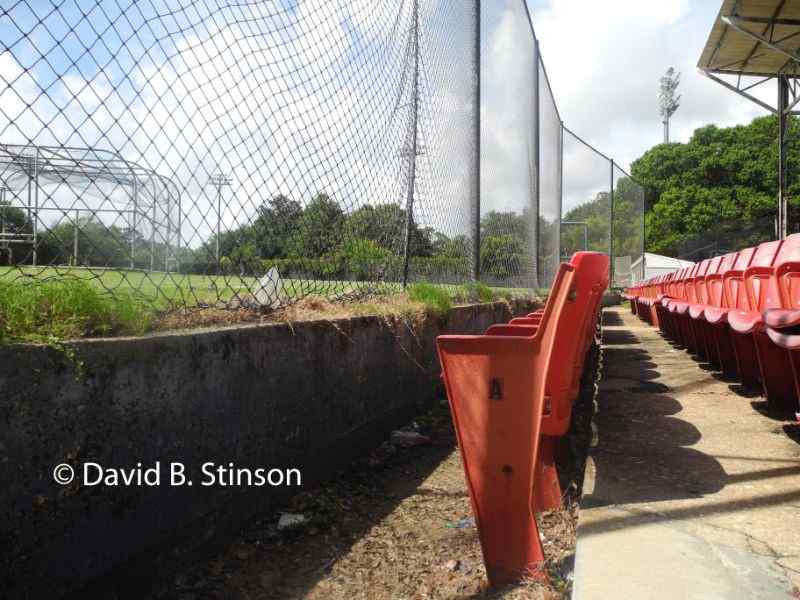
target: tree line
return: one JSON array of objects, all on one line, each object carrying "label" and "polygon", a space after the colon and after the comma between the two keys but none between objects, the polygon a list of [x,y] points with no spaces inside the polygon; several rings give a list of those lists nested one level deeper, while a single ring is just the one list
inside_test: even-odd
[{"label": "tree line", "polygon": [[[776,116],[755,118],[750,124],[723,128],[711,125],[697,129],[687,143],[661,144],[650,149],[632,165],[632,172],[648,189],[646,226],[648,251],[695,260],[747,247],[776,237],[775,218],[777,203],[778,145],[777,140],[778,124]],[[798,120],[792,116],[789,123],[788,164],[789,224],[796,229],[800,216],[800,145]]]},{"label": "tree line", "polygon": [[[347,213],[335,199],[324,193],[317,193],[306,205],[281,193],[261,205],[239,225],[208,237],[196,247],[169,248],[157,236],[154,243],[140,230],[133,230],[129,225],[108,224],[93,216],[65,219],[50,227],[39,227],[37,250],[38,264],[48,264],[129,268],[132,249],[134,268],[148,269],[153,262],[157,270],[166,268],[168,258],[175,258],[169,268],[178,268],[185,273],[205,274],[218,273],[258,277],[275,265],[284,276],[397,280],[402,272],[406,210],[395,203],[369,204]],[[529,246],[532,225],[529,213],[490,211],[481,218],[481,271],[489,280],[506,281],[529,277],[533,262]],[[472,270],[473,236],[465,234],[448,235],[431,227],[422,227],[412,219],[409,230],[409,253],[412,274],[422,278],[445,281],[470,278]],[[27,212],[7,204],[0,210],[0,217],[8,232],[33,233],[32,222]],[[31,264],[32,244],[15,244],[13,264]],[[0,265],[9,263],[9,255],[0,251]],[[215,259],[218,242],[220,260]]]}]

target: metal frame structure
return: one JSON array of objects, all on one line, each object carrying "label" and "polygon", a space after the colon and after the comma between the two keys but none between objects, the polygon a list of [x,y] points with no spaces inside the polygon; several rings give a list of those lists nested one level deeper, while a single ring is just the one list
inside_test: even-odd
[{"label": "metal frame structure", "polygon": [[[3,180],[3,204],[26,211],[32,227],[32,234],[13,234],[3,231],[0,243],[24,243],[32,245],[31,264],[37,266],[40,228],[40,214],[47,211],[60,213],[68,218],[74,214],[73,262],[77,265],[78,216],[81,212],[96,216],[100,214],[126,215],[131,230],[130,249],[130,268],[135,269],[136,227],[140,220],[151,224],[150,247],[150,271],[155,270],[155,229],[166,224],[167,233],[164,238],[168,249],[164,257],[164,269],[168,272],[173,265],[178,269],[178,258],[181,245],[181,189],[169,179],[114,152],[87,148],[14,144],[0,144],[0,174]],[[76,180],[96,184],[103,182],[121,186],[131,191],[123,205],[119,206],[110,196],[104,198],[100,207],[81,206],[74,203],[63,207],[50,196],[50,206],[40,198],[41,187],[50,184],[63,184],[71,188]],[[164,223],[158,220],[156,209],[159,204],[163,205]],[[152,206],[145,206],[140,200],[149,195],[152,199]],[[17,180],[21,181],[16,194],[12,183]],[[171,215],[173,207],[176,211],[175,223]],[[14,198],[21,198],[20,202],[14,204]]]},{"label": "metal frame structure", "polygon": [[[701,73],[713,81],[777,116],[779,120],[778,143],[778,189],[776,222],[777,238],[784,239],[788,234],[787,157],[788,118],[800,114],[796,109],[800,99],[800,11],[795,3],[785,0],[724,0],[698,65]],[[752,91],[773,81],[777,81],[777,102],[772,105],[755,96]],[[756,82],[743,79],[756,77]],[[723,78],[732,77],[732,82]]]}]

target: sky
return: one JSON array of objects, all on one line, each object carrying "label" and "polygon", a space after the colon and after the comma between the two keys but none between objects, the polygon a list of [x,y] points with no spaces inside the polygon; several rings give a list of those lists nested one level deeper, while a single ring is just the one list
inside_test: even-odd
[{"label": "sky", "polygon": [[[208,183],[211,175],[223,171],[234,183],[224,191],[223,229],[251,221],[258,206],[280,192],[303,202],[324,191],[350,211],[369,203],[392,202],[405,205],[410,151],[412,0],[282,0],[231,4],[223,8],[177,0],[137,2],[66,0],[51,12],[38,12],[44,3],[22,2],[0,17],[0,143],[71,144],[113,151],[170,179],[182,190],[184,240],[195,246],[216,229],[216,192]],[[712,122],[723,126],[748,122],[763,110],[700,75],[695,66],[720,5],[718,0],[528,0],[553,94],[542,98],[541,182],[542,214],[554,219],[558,187],[558,119],[629,171],[631,162],[663,138],[657,104],[658,80],[670,65],[682,73],[682,105],[672,120],[672,140],[686,142],[696,128]],[[422,97],[415,211],[417,222],[454,235],[468,231],[470,219],[472,112],[471,21],[463,0],[420,0]],[[532,39],[523,0],[483,0],[481,54],[481,210],[524,210],[532,198]],[[608,164],[572,139],[564,140],[564,207],[568,209],[608,189]],[[130,190],[99,197],[130,208]],[[46,194],[50,200],[66,203],[63,186]],[[86,195],[78,195],[69,206],[89,206]]]},{"label": "sky", "polygon": [[[599,2],[595,0],[528,0],[542,53],[562,118],[568,127],[628,169],[632,161],[663,139],[663,128],[657,107],[658,80],[670,66],[681,72],[681,107],[671,120],[670,132],[672,141],[687,142],[696,128],[712,123],[723,126],[746,123],[767,113],[763,109],[701,75],[696,66],[721,4],[720,0],[616,0]],[[778,94],[773,85],[766,92],[770,101]]]}]

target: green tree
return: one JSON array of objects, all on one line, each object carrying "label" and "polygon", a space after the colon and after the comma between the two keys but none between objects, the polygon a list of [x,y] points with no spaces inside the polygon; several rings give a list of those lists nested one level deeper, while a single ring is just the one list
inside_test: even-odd
[{"label": "green tree", "polygon": [[[648,250],[675,256],[688,255],[706,246],[713,252],[723,252],[775,237],[773,219],[776,208],[777,183],[777,116],[756,118],[750,124],[726,128],[709,125],[696,130],[687,144],[658,144],[633,163],[633,176],[648,188],[646,226]],[[788,188],[790,198],[789,223],[797,223],[800,215],[800,205],[797,200],[800,189],[800,172],[790,168]],[[800,164],[800,128],[796,119],[792,118],[790,124],[788,159],[790,165]]]},{"label": "green tree", "polygon": [[288,256],[294,258],[319,258],[336,250],[342,239],[345,216],[338,204],[325,193],[319,193],[311,201],[296,221],[296,230],[292,233],[288,247]]}]

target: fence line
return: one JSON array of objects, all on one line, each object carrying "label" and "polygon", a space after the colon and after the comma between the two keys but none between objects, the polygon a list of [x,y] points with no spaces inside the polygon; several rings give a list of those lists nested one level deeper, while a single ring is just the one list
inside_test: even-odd
[{"label": "fence line", "polygon": [[[644,196],[630,176],[563,125],[525,0],[400,0],[265,3],[247,1],[220,7],[194,0],[144,1],[123,6],[112,0],[67,0],[43,12],[33,0],[22,1],[0,15],[0,284],[63,277],[83,278],[114,295],[133,294],[164,307],[273,307],[309,294],[336,296],[398,289],[418,279],[455,285],[476,279],[498,287],[525,290],[548,286],[563,255],[580,248],[573,233],[585,225],[584,245],[597,249],[596,232],[604,228],[612,258],[631,257],[635,242],[645,237],[629,221],[614,221],[644,214]],[[610,161],[611,181],[602,189],[584,181],[598,156]],[[566,149],[583,143],[585,164],[575,163]]]}]

